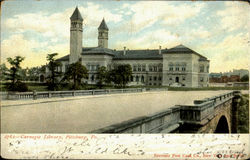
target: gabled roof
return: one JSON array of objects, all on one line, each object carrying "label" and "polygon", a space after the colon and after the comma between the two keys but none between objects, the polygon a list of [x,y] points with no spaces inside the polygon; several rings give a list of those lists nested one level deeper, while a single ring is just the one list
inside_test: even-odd
[{"label": "gabled roof", "polygon": [[115,51],[107,48],[97,47],[92,47],[88,49],[84,49],[83,47],[83,50],[82,55],[101,55],[99,54],[103,55],[104,54],[114,56],[116,54]]},{"label": "gabled roof", "polygon": [[195,54],[199,56],[201,58],[198,60],[203,61],[208,61],[207,58],[194,51],[187,47],[181,44],[177,46],[169,49],[167,50],[165,50],[167,51],[162,53],[165,54],[170,54],[168,53],[173,54]]},{"label": "gabled roof", "polygon": [[77,6],[71,17],[69,18],[72,20],[79,20],[83,21],[83,19],[78,9],[78,8]]},{"label": "gabled roof", "polygon": [[124,56],[124,51],[122,50],[116,51],[116,53],[114,59],[117,60],[134,60],[132,59],[138,60],[143,59],[141,60],[150,59],[162,59],[162,54],[159,54],[159,50],[157,49],[145,49],[147,50],[143,49],[145,50],[126,50],[126,52]]},{"label": "gabled roof", "polygon": [[104,17],[99,27],[98,28],[98,29],[102,29],[109,30],[104,19]]}]

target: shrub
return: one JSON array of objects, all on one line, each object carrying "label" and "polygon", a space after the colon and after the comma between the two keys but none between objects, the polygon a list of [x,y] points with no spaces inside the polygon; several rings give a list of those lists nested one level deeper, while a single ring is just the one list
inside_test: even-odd
[{"label": "shrub", "polygon": [[28,91],[28,86],[24,83],[20,81],[15,82],[17,83],[12,84],[8,84],[7,87],[8,90],[11,91],[25,92]]}]

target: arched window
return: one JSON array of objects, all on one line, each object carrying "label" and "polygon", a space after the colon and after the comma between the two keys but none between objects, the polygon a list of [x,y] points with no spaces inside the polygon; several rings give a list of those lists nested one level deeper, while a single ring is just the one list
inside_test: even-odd
[{"label": "arched window", "polygon": [[136,82],[140,81],[139,80],[139,76],[136,76]]},{"label": "arched window", "polygon": [[91,76],[91,81],[94,81],[95,79],[94,75]]},{"label": "arched window", "polygon": [[144,63],[142,66],[142,71],[146,71],[146,65]]},{"label": "arched window", "polygon": [[169,64],[169,71],[173,71],[173,63],[171,61]]},{"label": "arched window", "polygon": [[153,71],[153,68],[150,64],[149,67],[149,71]]},{"label": "arched window", "polygon": [[133,78],[135,77],[131,76],[130,79],[131,82],[133,82]]},{"label": "arched window", "polygon": [[138,70],[135,68],[137,68],[136,65],[133,65],[133,71],[134,71]]},{"label": "arched window", "polygon": [[144,76],[142,74],[141,78],[141,82],[144,82]]},{"label": "arched window", "polygon": [[138,71],[141,71],[141,65],[139,63],[138,67]]},{"label": "arched window", "polygon": [[204,72],[204,65],[200,65],[200,72]]}]

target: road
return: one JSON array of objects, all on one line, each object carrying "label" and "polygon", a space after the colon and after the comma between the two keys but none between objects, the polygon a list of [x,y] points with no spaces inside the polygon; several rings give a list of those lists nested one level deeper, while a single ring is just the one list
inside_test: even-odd
[{"label": "road", "polygon": [[140,116],[143,116],[164,110],[175,105],[188,104],[192,104],[194,100],[206,98],[228,92],[229,91],[160,91],[156,92],[133,93],[123,94],[107,95],[89,96],[65,98],[57,98],[33,100],[1,101],[1,129],[2,133],[84,133],[127,120]]}]

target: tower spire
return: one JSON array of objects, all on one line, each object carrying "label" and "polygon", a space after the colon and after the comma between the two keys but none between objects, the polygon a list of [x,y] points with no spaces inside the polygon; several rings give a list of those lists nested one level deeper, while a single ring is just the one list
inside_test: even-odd
[{"label": "tower spire", "polygon": [[104,17],[103,18],[103,19],[99,27],[97,28],[100,29],[109,30],[106,24]]},{"label": "tower spire", "polygon": [[99,27],[98,28],[98,34],[99,32],[98,37],[98,46],[104,48],[108,48],[108,32],[109,30],[106,24],[104,17],[103,18],[103,19]]},{"label": "tower spire", "polygon": [[83,31],[82,27],[83,19],[78,9],[78,7],[77,5],[71,17],[70,18],[71,22],[70,33],[70,55],[69,60],[70,58],[70,64],[73,63],[77,62],[81,56],[82,50],[82,31]]},{"label": "tower spire", "polygon": [[78,6],[76,6],[76,7],[71,17],[70,16],[71,21],[74,20],[78,20],[83,21],[83,19],[79,11]]}]

